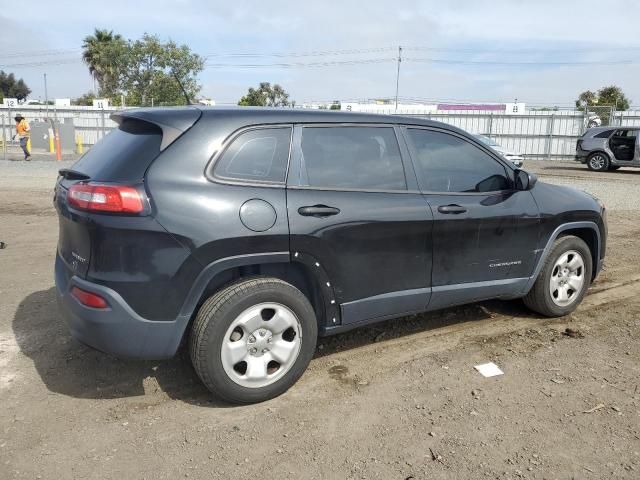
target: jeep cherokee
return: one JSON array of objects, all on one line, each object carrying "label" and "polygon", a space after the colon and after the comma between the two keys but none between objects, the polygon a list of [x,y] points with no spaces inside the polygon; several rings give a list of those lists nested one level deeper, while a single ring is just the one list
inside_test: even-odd
[{"label": "jeep cherokee", "polygon": [[576,309],[603,264],[607,231],[604,206],[588,194],[569,188],[537,182],[535,176],[520,170],[471,135],[455,127],[424,119],[354,113],[277,109],[183,107],[170,109],[132,109],[112,115],[118,126],[71,167],[60,171],[54,198],[60,229],[55,268],[58,301],[73,336],[86,344],[118,356],[159,359],[173,356],[186,343],[196,372],[210,390],[227,401],[242,403],[263,401],[285,392],[304,372],[314,353],[318,335],[329,335],[381,320],[494,298],[521,299],[533,310],[545,316],[562,316]]}]

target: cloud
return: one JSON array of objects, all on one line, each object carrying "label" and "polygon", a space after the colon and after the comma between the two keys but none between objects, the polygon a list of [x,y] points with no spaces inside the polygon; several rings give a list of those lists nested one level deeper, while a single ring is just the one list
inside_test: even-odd
[{"label": "cloud", "polygon": [[[582,62],[612,60],[640,60],[636,20],[640,17],[640,3],[626,0],[596,1],[451,0],[447,2],[398,0],[295,2],[286,0],[219,2],[200,0],[113,0],[109,2],[59,0],[54,8],[43,0],[31,0],[31,10],[47,14],[5,18],[0,33],[0,55],[31,50],[80,48],[82,38],[92,32],[94,26],[112,29],[132,39],[149,32],[187,44],[199,54],[246,52],[265,53],[390,48],[366,54],[258,58],[212,57],[211,63],[272,63],[334,61],[380,58],[392,61],[366,65],[340,65],[317,68],[209,68],[200,76],[204,94],[222,102],[235,102],[250,86],[266,81],[281,83],[297,101],[389,97],[395,94],[396,45],[406,46],[405,57],[471,61],[538,62]],[[515,98],[532,103],[570,104],[580,91],[615,83],[640,104],[639,66],[570,66],[564,65],[530,66],[452,65],[407,61],[401,65],[400,96],[417,98],[508,101]],[[85,67],[78,63],[70,65],[47,65],[52,96],[77,96],[91,86]],[[44,67],[15,69],[32,87],[36,95],[42,95],[41,80]],[[0,63],[9,63],[6,58],[0,58]]]}]

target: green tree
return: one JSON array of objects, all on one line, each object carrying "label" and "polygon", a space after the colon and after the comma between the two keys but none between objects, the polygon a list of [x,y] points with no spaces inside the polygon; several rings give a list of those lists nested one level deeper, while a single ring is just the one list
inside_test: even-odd
[{"label": "green tree", "polygon": [[249,88],[247,94],[239,100],[238,105],[243,106],[255,106],[280,107],[293,106],[295,102],[289,101],[289,95],[280,85],[276,84],[272,85],[268,82],[261,82],[257,89]]},{"label": "green tree", "polygon": [[77,98],[72,100],[72,104],[74,105],[81,106],[92,106],[93,104],[93,100],[98,97],[91,91],[90,91]]},{"label": "green tree", "polygon": [[603,105],[607,105],[614,106],[616,110],[627,110],[630,105],[630,100],[627,98],[619,87],[612,85],[610,86],[604,87],[598,90],[598,104]]},{"label": "green tree", "polygon": [[128,104],[140,106],[155,105],[176,105],[189,103],[200,92],[200,86],[197,81],[197,75],[204,69],[204,60],[192,52],[187,45],[179,45],[172,41],[163,42],[156,36],[145,33],[141,39],[128,41],[111,31],[95,29],[94,35],[85,38],[83,46],[83,59],[88,66],[90,72],[99,84],[99,96],[111,98],[114,104],[119,104],[121,95],[125,97]]},{"label": "green tree", "polygon": [[133,105],[175,105],[186,104],[192,101],[197,95],[201,88],[197,81],[197,74],[204,69],[204,60],[199,55],[192,53],[187,45],[178,46],[173,40],[163,44],[157,36],[145,34],[140,40],[130,41],[128,45],[128,50],[123,60],[121,89],[126,93],[127,103]]},{"label": "green tree", "polygon": [[581,93],[580,94],[575,102],[576,108],[581,109],[585,107],[585,106],[589,106],[597,104],[598,99],[597,94],[592,91],[588,90]]},{"label": "green tree", "polygon": [[330,107],[330,110],[341,110],[341,105],[340,101],[337,100],[333,102]]},{"label": "green tree", "polygon": [[88,67],[90,73],[98,84],[101,96],[115,96],[119,85],[122,67],[121,61],[127,49],[127,43],[122,36],[105,29],[101,30],[96,28],[93,35],[86,36],[83,43],[82,59]]},{"label": "green tree", "polygon": [[582,109],[586,107],[598,106],[607,107],[614,107],[618,110],[627,110],[630,105],[630,100],[625,95],[619,87],[612,85],[600,89],[595,93],[589,90],[581,93],[575,103],[577,108]]},{"label": "green tree", "polygon": [[29,88],[26,84],[23,79],[16,79],[13,73],[8,74],[1,70],[0,71],[0,100],[7,98],[15,98],[21,101],[25,100],[31,92]]}]

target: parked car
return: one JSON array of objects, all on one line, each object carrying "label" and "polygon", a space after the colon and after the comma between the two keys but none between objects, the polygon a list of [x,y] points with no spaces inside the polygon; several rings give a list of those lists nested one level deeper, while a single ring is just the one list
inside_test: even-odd
[{"label": "parked car", "polygon": [[588,166],[590,170],[599,171],[616,170],[622,167],[640,167],[640,127],[608,127],[589,128],[577,141],[575,160]]},{"label": "parked car", "polygon": [[602,122],[602,120],[600,116],[592,112],[589,112],[588,115],[587,124],[587,128],[592,128],[601,126]]},{"label": "parked car", "polygon": [[576,309],[601,268],[605,254],[607,233],[604,206],[590,195],[570,188],[543,184],[461,129],[424,119],[342,112],[276,109],[185,107],[128,110],[111,116],[119,125],[70,168],[61,170],[54,193],[60,231],[55,266],[58,302],[73,334],[80,341],[114,355],[152,359],[172,357],[185,342],[198,375],[210,390],[226,401],[244,403],[263,401],[285,392],[302,375],[313,356],[318,335],[330,335],[386,319],[493,298],[521,298],[534,311],[549,317],[565,315]]},{"label": "parked car", "polygon": [[490,147],[512,163],[518,168],[522,168],[524,161],[524,157],[521,155],[510,151],[500,145],[491,138],[480,134],[476,134],[475,137]]}]

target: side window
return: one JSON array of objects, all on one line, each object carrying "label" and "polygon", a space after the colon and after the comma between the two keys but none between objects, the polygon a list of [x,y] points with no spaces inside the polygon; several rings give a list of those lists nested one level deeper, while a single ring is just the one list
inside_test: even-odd
[{"label": "side window", "polygon": [[303,182],[310,186],[332,188],[384,190],[406,190],[406,182],[399,147],[393,127],[373,127],[337,126],[335,127],[304,127],[302,131],[301,147],[302,151],[301,162]]},{"label": "side window", "polygon": [[277,128],[260,128],[246,131],[235,138],[215,164],[214,171],[214,176],[223,179],[277,183],[284,183],[288,162],[291,133],[291,127],[279,127]]},{"label": "side window", "polygon": [[473,144],[457,136],[435,131],[421,129],[407,128],[408,136],[414,148],[416,159],[418,174],[422,188],[428,191],[437,192],[489,192],[509,189],[511,185],[504,167],[492,157]]},{"label": "side window", "polygon": [[594,138],[609,138],[611,135],[613,131],[614,130],[607,130],[603,131],[594,136]]}]

